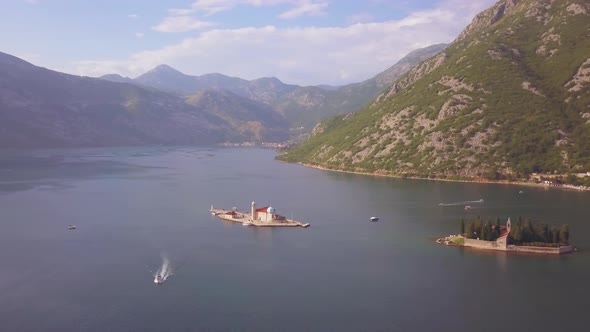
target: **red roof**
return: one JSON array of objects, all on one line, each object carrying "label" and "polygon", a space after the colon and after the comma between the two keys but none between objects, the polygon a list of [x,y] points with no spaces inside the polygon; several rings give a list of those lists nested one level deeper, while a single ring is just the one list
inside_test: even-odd
[{"label": "red roof", "polygon": [[267,211],[269,207],[267,206],[268,207],[263,207],[255,209],[256,212],[267,212]]}]

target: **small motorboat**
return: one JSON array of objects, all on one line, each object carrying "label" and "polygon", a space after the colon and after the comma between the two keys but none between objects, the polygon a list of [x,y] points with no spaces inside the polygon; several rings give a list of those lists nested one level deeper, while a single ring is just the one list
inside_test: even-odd
[{"label": "small motorboat", "polygon": [[305,223],[300,225],[302,226],[300,227],[306,228],[310,226],[310,224],[309,223]]},{"label": "small motorboat", "polygon": [[67,227],[67,229],[72,230],[76,229],[76,226],[71,224],[70,223]]},{"label": "small motorboat", "polygon": [[251,222],[243,222],[242,225],[245,226],[251,226],[254,224]]},{"label": "small motorboat", "polygon": [[163,279],[161,275],[157,275],[154,280],[154,283],[158,284],[162,284],[164,280]]},{"label": "small motorboat", "polygon": [[470,205],[466,205],[464,208],[464,210],[470,210],[472,207]]},{"label": "small motorboat", "polygon": [[370,221],[373,222],[375,222],[379,220],[379,218],[374,216],[372,217],[370,217]]}]

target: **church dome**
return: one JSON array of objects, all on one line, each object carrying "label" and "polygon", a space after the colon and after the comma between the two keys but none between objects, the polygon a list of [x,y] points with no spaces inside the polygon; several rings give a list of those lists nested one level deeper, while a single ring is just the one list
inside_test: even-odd
[{"label": "church dome", "polygon": [[267,213],[270,214],[275,214],[276,212],[276,211],[273,207],[269,207],[267,210]]}]

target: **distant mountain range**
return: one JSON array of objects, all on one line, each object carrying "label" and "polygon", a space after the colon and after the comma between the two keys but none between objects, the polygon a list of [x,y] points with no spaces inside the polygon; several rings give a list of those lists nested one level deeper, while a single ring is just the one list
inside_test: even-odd
[{"label": "distant mountain range", "polygon": [[0,53],[0,147],[47,147],[179,144],[206,144],[228,142],[282,142],[288,139],[292,128],[303,126],[311,128],[319,121],[331,115],[354,111],[373,98],[398,77],[413,66],[442,50],[446,46],[441,44],[413,52],[388,70],[365,82],[338,87],[301,86],[285,84],[276,78],[262,78],[250,81],[218,74],[195,76],[186,75],[166,65],[161,65],[134,79],[114,74],[93,78],[65,74],[39,67],[5,53]]},{"label": "distant mountain range", "polygon": [[167,65],[161,65],[134,79],[125,78],[114,74],[106,75],[100,78],[110,81],[134,83],[184,96],[188,96],[201,91],[212,89],[229,91],[237,95],[267,104],[285,116],[291,128],[303,126],[310,128],[323,119],[333,115],[348,113],[357,110],[374,98],[398,78],[414,66],[442,51],[448,45],[444,44],[437,44],[411,52],[397,63],[375,77],[360,83],[351,84],[339,87],[329,86],[302,86],[286,84],[273,77],[256,79],[251,81],[215,73],[198,76],[187,75]]},{"label": "distant mountain range", "polygon": [[586,0],[502,0],[477,16],[453,43],[441,53],[411,69],[361,111],[331,118],[317,126],[309,140],[293,149],[280,158],[336,169],[384,174],[444,178],[519,178],[535,172],[572,173],[590,171],[590,3]]},{"label": "distant mountain range", "polygon": [[223,101],[223,111],[219,111],[214,105],[194,97],[188,102],[182,97],[152,89],[143,88],[135,84],[111,82],[104,80],[65,74],[38,67],[8,54],[0,53],[0,147],[51,147],[179,144],[207,144],[224,142],[263,141],[283,141],[288,138],[288,127],[284,118],[264,104],[227,93],[207,92],[211,96],[223,96],[217,100]]}]

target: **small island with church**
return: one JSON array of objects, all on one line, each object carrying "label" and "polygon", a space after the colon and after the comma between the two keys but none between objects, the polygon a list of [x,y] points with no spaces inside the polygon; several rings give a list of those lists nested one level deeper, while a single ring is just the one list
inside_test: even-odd
[{"label": "small island with church", "polygon": [[567,224],[559,226],[555,225],[551,226],[541,223],[535,224],[528,218],[524,220],[520,217],[514,225],[509,217],[504,226],[502,226],[499,217],[494,224],[490,221],[483,222],[479,216],[475,220],[466,223],[463,219],[460,223],[460,234],[437,239],[436,242],[440,244],[459,246],[481,250],[489,250],[509,252],[554,255],[559,255],[573,252],[575,248],[569,244],[569,227]]},{"label": "small island with church", "polygon": [[210,211],[212,215],[216,216],[222,220],[240,223],[245,226],[270,227],[301,227],[306,228],[310,226],[310,224],[288,219],[284,216],[278,214],[274,208],[270,206],[267,206],[258,208],[255,202],[252,202],[250,213],[244,212],[239,212],[236,207],[231,210],[219,209],[215,209],[212,205]]}]

